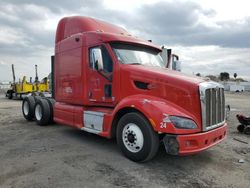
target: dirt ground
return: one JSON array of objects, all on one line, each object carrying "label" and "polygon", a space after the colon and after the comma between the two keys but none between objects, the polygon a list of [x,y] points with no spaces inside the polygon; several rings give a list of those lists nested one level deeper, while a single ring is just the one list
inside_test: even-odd
[{"label": "dirt ground", "polygon": [[[21,109],[21,101],[5,99],[3,95],[0,96],[0,187],[91,187],[169,187],[180,188],[201,187],[205,188],[220,187],[250,187],[250,136],[239,134],[236,129],[238,123],[235,116],[238,112],[250,116],[250,94],[240,94],[226,93],[226,103],[231,105],[231,113],[228,121],[229,125],[229,133],[225,141],[218,145],[206,151],[196,155],[183,157],[170,156],[165,153],[163,145],[160,149],[156,157],[152,161],[145,163],[134,163],[124,157],[120,152],[116,144],[115,140],[110,140],[64,126],[56,124],[45,127],[38,126],[33,122],[26,122],[22,116]],[[248,144],[234,140],[234,138],[247,142]],[[243,159],[245,163],[239,163],[239,159]]]}]

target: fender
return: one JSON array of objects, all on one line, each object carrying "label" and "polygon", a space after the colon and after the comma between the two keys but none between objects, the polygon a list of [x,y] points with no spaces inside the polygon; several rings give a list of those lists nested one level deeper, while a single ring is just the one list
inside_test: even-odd
[{"label": "fender", "polygon": [[[140,112],[148,119],[154,130],[160,133],[180,134],[184,134],[200,132],[201,130],[201,126],[199,118],[198,118],[191,114],[187,111],[179,106],[163,99],[161,98],[156,97],[147,95],[140,94],[138,95],[134,95],[127,97],[120,101],[118,105],[115,108],[113,113],[113,117],[115,117],[115,114],[120,110],[124,108],[133,108]],[[167,121],[167,117],[170,115],[179,116],[188,118],[193,120],[197,125],[197,129],[179,129],[175,128],[173,124],[171,122]]]}]

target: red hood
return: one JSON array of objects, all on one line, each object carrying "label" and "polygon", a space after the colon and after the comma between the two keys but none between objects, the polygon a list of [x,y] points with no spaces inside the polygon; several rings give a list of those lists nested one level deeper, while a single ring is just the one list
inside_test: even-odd
[{"label": "red hood", "polygon": [[200,77],[188,75],[180,72],[171,70],[166,68],[138,65],[123,65],[124,70],[130,72],[130,76],[134,77],[132,78],[137,78],[141,80],[143,77],[143,80],[147,80],[151,82],[158,83],[164,83],[168,85],[173,85],[177,87],[192,86],[197,87],[199,83],[206,81],[206,79]]},{"label": "red hood", "polygon": [[[203,82],[206,80],[195,76],[190,76],[176,71],[170,70],[166,68],[154,67],[139,65],[121,65],[121,90],[124,97],[135,94],[144,94],[161,98],[173,103],[179,106],[184,109],[192,115],[195,120],[200,121],[200,106],[199,87],[199,83]],[[138,81],[149,85],[151,89],[141,89],[136,86],[135,81]],[[128,83],[128,79],[130,84],[122,84],[124,83]]]}]

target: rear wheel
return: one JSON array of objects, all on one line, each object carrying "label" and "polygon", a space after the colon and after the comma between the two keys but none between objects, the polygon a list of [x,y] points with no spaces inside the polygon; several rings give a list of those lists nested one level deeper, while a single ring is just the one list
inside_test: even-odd
[{"label": "rear wheel", "polygon": [[50,118],[51,112],[49,104],[47,100],[40,98],[42,99],[38,99],[35,106],[35,115],[36,123],[39,125],[44,126],[49,124],[50,122]]},{"label": "rear wheel", "polygon": [[34,96],[34,98],[36,102],[42,98],[41,96]]},{"label": "rear wheel", "polygon": [[49,122],[51,123],[55,122],[53,120],[53,109],[55,102],[56,101],[52,98],[45,98],[47,101],[49,105],[50,109],[50,118]]},{"label": "rear wheel", "polygon": [[23,116],[24,116],[26,120],[30,121],[33,120],[34,116],[35,102],[35,101],[34,97],[30,96],[29,97],[25,97],[23,100],[22,105],[22,110]]},{"label": "rear wheel", "polygon": [[13,90],[8,90],[6,94],[6,96],[8,99],[12,99],[13,97]]},{"label": "rear wheel", "polygon": [[157,133],[155,132],[150,124],[144,116],[138,113],[132,112],[134,113],[129,113],[123,116],[120,120],[118,124],[117,131],[117,143],[124,155],[130,159],[130,160],[138,162],[144,162],[149,160],[153,158],[156,154],[158,150],[159,144],[159,138]]},{"label": "rear wheel", "polygon": [[237,126],[237,130],[241,133],[243,133],[244,129],[245,129],[245,125],[240,124],[240,125]]}]

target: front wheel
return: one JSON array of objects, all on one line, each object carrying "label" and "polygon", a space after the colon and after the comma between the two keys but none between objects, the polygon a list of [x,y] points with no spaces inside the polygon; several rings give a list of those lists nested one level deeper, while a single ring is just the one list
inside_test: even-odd
[{"label": "front wheel", "polygon": [[159,139],[158,135],[153,129],[151,125],[145,117],[139,113],[133,112],[134,113],[129,113],[123,116],[120,120],[118,124],[116,136],[117,136],[117,143],[124,155],[130,159],[131,160],[137,162],[144,162],[149,160],[153,158],[156,154],[158,150],[159,144]]}]

